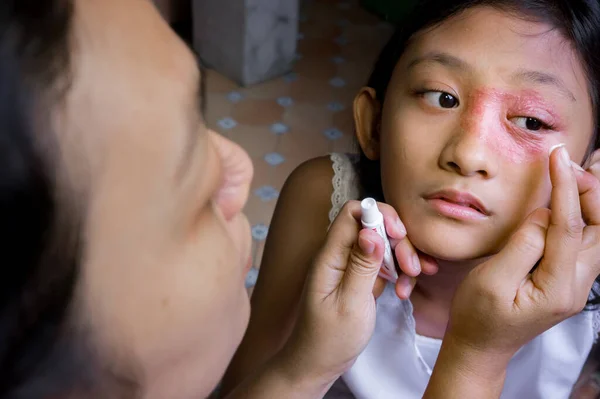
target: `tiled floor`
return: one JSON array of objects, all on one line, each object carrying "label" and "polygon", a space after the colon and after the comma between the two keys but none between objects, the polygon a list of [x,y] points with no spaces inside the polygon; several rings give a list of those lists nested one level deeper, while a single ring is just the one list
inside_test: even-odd
[{"label": "tiled floor", "polygon": [[297,60],[291,72],[281,78],[247,88],[242,88],[215,72],[209,70],[207,85],[207,119],[209,126],[243,146],[252,157],[255,167],[255,177],[246,212],[253,227],[255,269],[249,274],[247,285],[252,286],[260,263],[264,243],[278,194],[285,180],[295,167],[305,160],[335,151],[351,151],[353,147],[353,125],[351,107],[354,96],[360,87],[365,84],[377,54],[391,33],[391,27],[360,8],[357,1],[314,0],[303,2],[300,15]]}]

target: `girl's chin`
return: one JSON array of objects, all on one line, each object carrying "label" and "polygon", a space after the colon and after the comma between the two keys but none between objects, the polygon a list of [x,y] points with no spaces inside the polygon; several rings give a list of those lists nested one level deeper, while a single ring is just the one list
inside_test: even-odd
[{"label": "girl's chin", "polygon": [[437,240],[431,237],[421,240],[417,237],[414,238],[409,236],[411,243],[420,251],[440,261],[451,262],[467,262],[480,260],[493,255],[499,251],[482,245],[481,242],[474,241],[464,242],[460,242],[456,240],[451,241],[446,239]]}]

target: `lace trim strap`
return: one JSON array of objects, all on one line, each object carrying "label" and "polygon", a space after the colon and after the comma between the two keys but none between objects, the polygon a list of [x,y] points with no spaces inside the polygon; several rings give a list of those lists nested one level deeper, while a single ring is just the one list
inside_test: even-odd
[{"label": "lace trim strap", "polygon": [[[598,341],[599,336],[600,338],[600,307],[597,309],[592,310],[592,323],[594,335],[594,341],[595,345]],[[600,292],[600,285],[598,282],[594,282],[593,286],[593,290],[596,292]],[[591,293],[590,296],[591,298]]]},{"label": "lace trim strap", "polygon": [[597,343],[600,335],[600,310],[596,309],[594,310],[593,311],[592,318],[592,322],[594,334],[594,343]]},{"label": "lace trim strap", "polygon": [[347,200],[358,199],[359,193],[354,166],[357,160],[355,156],[338,153],[332,153],[330,157],[334,174],[332,179],[333,191],[331,198],[332,208],[330,209],[329,216],[330,224],[334,220]]}]

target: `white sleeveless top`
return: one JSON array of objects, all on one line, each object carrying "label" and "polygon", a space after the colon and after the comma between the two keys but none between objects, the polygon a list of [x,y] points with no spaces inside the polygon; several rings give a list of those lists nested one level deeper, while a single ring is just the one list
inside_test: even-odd
[{"label": "white sleeveless top", "polygon": [[[343,375],[326,395],[327,399],[355,398],[384,399],[406,399],[421,398],[426,388],[441,345],[441,340],[421,336],[416,333],[411,301],[397,298],[392,284],[388,284],[377,302],[377,314],[375,330],[370,342],[349,371]],[[509,364],[501,399],[567,399],[580,373],[600,329],[600,313],[596,311],[587,311],[571,317],[537,337],[518,351]],[[335,153],[331,155],[334,172],[332,206],[329,216],[331,222],[335,218],[346,201],[359,198],[357,176],[354,169],[355,156]]]}]

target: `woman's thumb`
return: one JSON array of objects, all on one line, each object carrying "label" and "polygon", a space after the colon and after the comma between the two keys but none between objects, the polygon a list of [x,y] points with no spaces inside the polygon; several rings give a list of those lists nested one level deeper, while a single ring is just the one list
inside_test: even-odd
[{"label": "woman's thumb", "polygon": [[497,254],[492,258],[492,262],[486,262],[494,265],[494,281],[510,281],[518,286],[522,281],[531,271],[533,267],[544,254],[546,234],[550,221],[550,212],[548,209],[540,208],[531,213],[525,220],[519,228],[511,237],[505,247]]},{"label": "woman's thumb", "polygon": [[342,289],[351,295],[360,295],[367,294],[372,295],[372,291],[383,260],[384,244],[383,239],[374,231],[367,229],[363,229],[359,234],[357,244],[353,247],[349,258],[349,262],[344,275],[342,283]]}]

